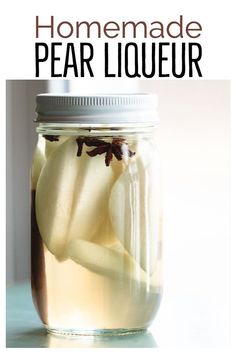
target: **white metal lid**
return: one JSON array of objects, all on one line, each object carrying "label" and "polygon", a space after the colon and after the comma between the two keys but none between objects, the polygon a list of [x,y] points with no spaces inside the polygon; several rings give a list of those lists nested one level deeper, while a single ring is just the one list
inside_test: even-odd
[{"label": "white metal lid", "polygon": [[70,94],[39,94],[36,98],[36,102],[37,122],[60,123],[98,123],[102,124],[125,123],[155,123],[159,121],[157,114],[157,95],[153,94],[135,94],[89,95],[85,96]]}]

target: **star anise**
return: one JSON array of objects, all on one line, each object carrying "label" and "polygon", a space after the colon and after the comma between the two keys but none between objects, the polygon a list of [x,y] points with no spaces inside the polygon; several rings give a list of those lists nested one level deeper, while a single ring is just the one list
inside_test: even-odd
[{"label": "star anise", "polygon": [[84,144],[89,147],[95,147],[94,149],[90,151],[86,151],[86,153],[91,157],[95,157],[93,156],[104,154],[105,152],[105,162],[106,166],[109,166],[113,158],[113,154],[115,156],[118,161],[122,160],[123,156],[126,156],[131,157],[135,155],[135,153],[128,149],[128,144],[126,143],[124,138],[113,138],[112,142],[111,143],[104,141],[100,139],[87,137],[80,137],[76,139],[76,140],[78,147],[77,156],[81,156],[83,147],[83,143]]},{"label": "star anise", "polygon": [[55,135],[43,135],[43,137],[47,140],[52,142],[57,141],[59,141],[59,136]]},{"label": "star anise", "polygon": [[76,139],[77,145],[78,146],[77,155],[78,157],[81,156],[82,152],[83,146],[84,143],[86,138],[82,137],[80,137]]}]

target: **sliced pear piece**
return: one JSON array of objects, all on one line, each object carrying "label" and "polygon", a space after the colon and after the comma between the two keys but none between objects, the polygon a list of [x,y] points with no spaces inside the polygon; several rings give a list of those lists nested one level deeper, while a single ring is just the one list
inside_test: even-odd
[{"label": "sliced pear piece", "polygon": [[146,142],[141,141],[137,147],[137,152],[135,158],[131,160],[126,170],[120,176],[117,180],[112,189],[109,204],[109,211],[112,224],[116,235],[125,248],[148,274],[152,274],[154,272],[157,260],[158,250],[159,227],[158,222],[160,215],[159,171],[159,166],[154,162],[155,158],[151,161],[149,149]]},{"label": "sliced pear piece", "polygon": [[68,242],[73,238],[91,240],[98,230],[104,221],[108,213],[108,201],[110,193],[114,180],[114,175],[112,169],[105,166],[104,156],[100,155],[95,157],[89,157],[84,150],[80,157],[77,156],[77,144],[74,138],[69,138],[50,155],[39,178],[36,193],[36,216],[40,232],[44,242],[48,249],[57,257],[63,259],[63,253]]},{"label": "sliced pear piece", "polygon": [[37,144],[35,151],[32,164],[31,173],[31,189],[34,190],[36,189],[37,184],[39,176],[41,172],[43,166],[46,160],[42,151],[38,145]]},{"label": "sliced pear piece", "polygon": [[68,163],[68,159],[71,159],[74,155],[76,158],[76,147],[72,140],[60,146],[48,159],[44,167],[45,167],[39,179],[36,192],[36,216],[41,236],[48,249],[54,254],[58,256],[62,253],[67,239],[67,231],[70,221],[73,198],[74,188],[78,167],[76,162],[74,159]]},{"label": "sliced pear piece", "polygon": [[76,239],[72,239],[68,245],[67,252],[68,256],[74,261],[84,267],[93,272],[113,278],[113,280],[120,278],[128,277],[135,280],[142,282],[148,281],[146,273],[145,273],[129,254],[122,253],[122,252],[99,245],[88,241]]}]

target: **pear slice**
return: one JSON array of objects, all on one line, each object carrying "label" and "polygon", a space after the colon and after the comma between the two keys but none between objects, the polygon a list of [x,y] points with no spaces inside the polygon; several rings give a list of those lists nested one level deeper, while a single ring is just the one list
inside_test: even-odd
[{"label": "pear slice", "polygon": [[115,183],[112,189],[109,204],[109,211],[112,224],[116,235],[125,248],[148,274],[152,274],[155,270],[158,254],[159,225],[160,209],[159,176],[159,167],[154,160],[152,161],[150,155],[150,148],[145,141],[141,141],[137,147],[137,152],[135,158],[131,160],[125,171],[120,176]]},{"label": "pear slice", "polygon": [[36,189],[37,184],[39,176],[41,172],[43,166],[46,161],[45,157],[42,151],[38,145],[37,144],[34,155],[33,160],[31,171],[31,189],[34,190]]},{"label": "pear slice", "polygon": [[72,239],[68,245],[67,249],[67,253],[70,258],[77,263],[91,271],[99,274],[111,277],[114,280],[122,278],[130,278],[144,283],[148,280],[146,274],[134,260],[130,255],[117,250],[108,248],[88,241],[76,239]]},{"label": "pear slice", "polygon": [[84,151],[80,157],[77,156],[77,144],[74,138],[69,138],[50,155],[43,169],[39,179],[36,192],[36,216],[40,232],[44,242],[48,249],[57,257],[63,259],[64,257],[63,253],[67,244],[71,239],[75,238],[87,240],[91,240],[104,222],[108,213],[108,201],[110,193],[114,180],[114,175],[112,169],[105,166],[104,156],[100,155],[93,157],[88,156]]}]

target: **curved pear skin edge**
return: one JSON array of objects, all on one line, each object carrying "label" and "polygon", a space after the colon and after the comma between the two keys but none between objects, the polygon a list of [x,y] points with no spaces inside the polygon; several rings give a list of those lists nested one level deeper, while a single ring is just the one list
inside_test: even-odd
[{"label": "curved pear skin edge", "polygon": [[112,278],[114,281],[118,279],[130,280],[135,281],[139,283],[143,286],[148,282],[151,286],[156,288],[155,280],[154,278],[153,284],[150,284],[150,277],[142,269],[138,264],[127,252],[125,254],[122,250],[122,246],[118,244],[113,246],[115,248],[109,248],[84,240],[74,239],[68,244],[67,251],[67,256],[75,262],[90,271],[98,274]]},{"label": "curved pear skin edge", "polygon": [[38,180],[42,169],[46,161],[44,154],[38,145],[37,145],[35,149],[35,150],[32,162],[31,173],[31,190],[36,190]]}]

